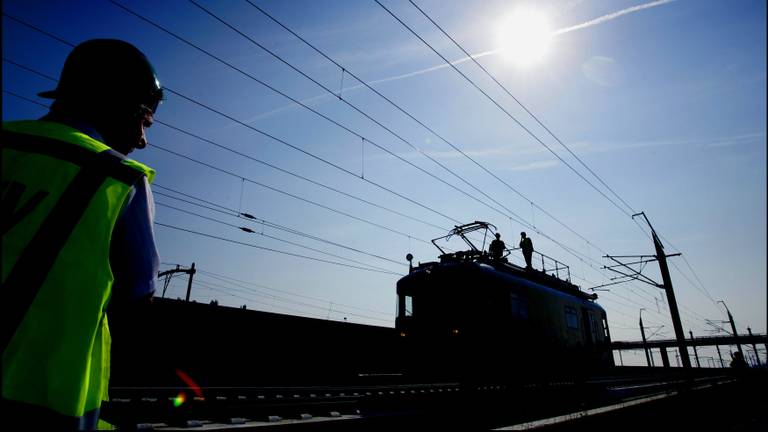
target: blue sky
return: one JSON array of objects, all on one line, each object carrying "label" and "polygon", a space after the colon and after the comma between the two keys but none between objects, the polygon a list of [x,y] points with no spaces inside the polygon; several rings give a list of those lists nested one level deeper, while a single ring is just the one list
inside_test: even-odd
[{"label": "blue sky", "polygon": [[[201,1],[201,5],[306,74],[397,134],[393,135],[191,3],[131,1],[127,7],[247,73],[251,79],[108,2],[5,1],[3,12],[75,44],[94,37],[122,38],[141,48],[156,65],[162,85],[241,121],[234,122],[169,92],[156,119],[379,206],[375,207],[224,150],[159,124],[150,130],[150,148],[131,155],[157,169],[157,222],[268,248],[397,273],[406,273],[405,254],[411,252],[417,261],[433,261],[438,251],[422,241],[442,235],[457,222],[484,220],[495,224],[509,244],[516,243],[519,231],[529,231],[538,250],[570,265],[575,282],[585,288],[609,281],[602,255],[651,254],[653,244],[632,220],[565,165],[565,161],[618,203],[611,193],[469,60],[455,66],[561,157],[560,161],[373,1],[255,1],[259,6],[520,192],[511,190],[373,93],[244,1]],[[416,3],[472,55],[482,64],[635,211],[645,211],[671,252],[681,251],[686,259],[673,258],[673,280],[686,331],[705,336],[714,328],[705,321],[726,319],[718,300],[726,301],[742,331],[766,332],[766,6],[764,1],[681,0],[665,2],[577,0],[547,1],[420,1]],[[394,325],[396,274],[366,271],[235,244],[159,226],[156,230],[163,263],[195,264],[206,273],[196,275],[192,298],[249,308],[382,325]],[[14,66],[9,60],[57,78],[70,47],[3,17],[3,89],[45,104],[35,93],[52,88],[55,83]],[[660,329],[656,337],[674,337],[665,300],[657,289],[637,283],[613,286],[599,293],[617,340],[638,340],[637,316],[642,306],[645,324]],[[502,17],[525,5],[547,16],[553,31],[568,29],[552,39],[548,53],[535,64],[523,66],[508,62],[497,52],[497,29]],[[467,58],[407,1],[381,1],[451,62]],[[323,243],[159,195],[172,194],[162,186],[393,261]],[[45,108],[3,93],[3,120],[38,118]],[[504,206],[505,210],[422,155],[416,147]],[[257,231],[252,234],[164,206],[169,205]],[[343,125],[348,131],[256,82],[253,77]],[[174,155],[160,147],[235,173],[231,176]],[[186,282],[180,277],[173,282],[167,295],[183,297]],[[490,205],[481,204],[422,171],[426,171]],[[341,256],[335,257],[273,239],[269,235]],[[253,130],[260,130],[304,151],[292,149]],[[222,275],[248,283],[221,280]],[[652,265],[648,274],[659,279]]]}]

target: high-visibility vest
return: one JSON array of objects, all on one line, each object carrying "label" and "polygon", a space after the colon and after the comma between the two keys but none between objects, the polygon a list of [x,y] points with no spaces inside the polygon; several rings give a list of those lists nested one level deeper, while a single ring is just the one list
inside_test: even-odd
[{"label": "high-visibility vest", "polygon": [[132,186],[144,176],[152,181],[154,170],[127,158],[102,143],[72,128],[57,123],[42,121],[4,122],[2,133],[2,288],[0,302],[2,321],[2,398],[44,407],[64,415],[78,417],[100,406],[107,397],[111,340],[105,311],[110,298],[113,278],[109,260],[112,231]]}]

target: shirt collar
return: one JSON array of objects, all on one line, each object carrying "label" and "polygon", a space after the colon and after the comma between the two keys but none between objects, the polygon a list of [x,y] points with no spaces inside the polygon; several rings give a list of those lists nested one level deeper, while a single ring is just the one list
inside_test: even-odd
[{"label": "shirt collar", "polygon": [[103,139],[103,138],[91,124],[83,120],[77,119],[73,117],[61,114],[50,113],[40,118],[40,120],[60,123],[75,129],[84,134],[96,140],[106,144]]}]

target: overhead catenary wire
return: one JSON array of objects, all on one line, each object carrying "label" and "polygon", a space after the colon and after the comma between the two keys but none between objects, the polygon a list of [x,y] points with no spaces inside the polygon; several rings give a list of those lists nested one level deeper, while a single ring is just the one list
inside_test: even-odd
[{"label": "overhead catenary wire", "polygon": [[412,0],[408,1],[443,34],[455,45],[508,95],[532,118],[551,136],[565,149],[605,187],[620,201],[624,204],[629,211],[633,214],[638,213],[595,172],[577,155],[534,114],[483,66],[479,62],[475,57],[470,54],[451,36],[420,7]]},{"label": "overhead catenary wire", "polygon": [[249,243],[226,238],[185,228],[159,222],[155,221],[155,225],[200,236],[249,247],[270,252],[286,255],[309,260],[345,267],[372,272],[392,274],[398,275],[394,272],[378,270],[366,267],[357,266],[335,261],[323,259],[290,252],[275,249]]},{"label": "overhead catenary wire", "polygon": [[[233,290],[272,299],[278,301],[302,306],[317,309],[325,310],[327,307],[291,299],[286,298],[272,294],[264,293],[255,289],[244,287],[235,288],[204,280],[199,283],[203,286],[214,287],[227,290]],[[351,312],[344,309],[338,309],[338,311],[350,316],[391,323],[391,320],[379,317],[375,317],[368,315],[355,312]],[[341,305],[339,304],[334,302],[334,305]],[[198,283],[196,278],[195,283]]]},{"label": "overhead catenary wire", "polygon": [[[614,291],[608,291],[602,297],[603,299],[630,309],[635,310],[640,307],[645,309],[652,313],[662,317],[671,319],[668,315],[660,313],[653,309],[649,303],[640,303],[618,293]],[[689,327],[696,328],[701,330],[706,328],[696,323],[701,320],[687,313],[688,317],[683,317],[683,319]],[[574,275],[573,277],[589,284],[593,286],[597,285],[596,283],[587,279]],[[613,298],[614,296],[629,301],[633,305],[621,302]],[[644,297],[640,296],[630,289],[630,293],[633,294],[643,300],[648,300]],[[685,314],[685,310],[681,313]],[[702,317],[701,321],[705,321]]]},{"label": "overhead catenary wire", "polygon": [[[247,288],[234,288],[207,281],[203,281],[202,284],[229,290],[233,290],[272,299],[278,301],[302,306],[315,309],[326,310],[328,306],[322,306],[300,301],[289,299],[271,294],[260,292],[256,290]],[[345,309],[338,308],[336,312],[341,312],[346,315],[389,323],[393,323],[392,319],[387,319],[379,317],[375,317],[355,312],[351,312]],[[341,305],[335,302],[331,302],[336,306]],[[325,303],[329,303],[329,301],[325,301]]]},{"label": "overhead catenary wire", "polygon": [[[246,220],[254,224],[265,226],[321,242],[386,261],[395,264],[402,265],[402,262],[388,258],[345,245],[313,235],[266,220],[254,216],[247,213],[238,212],[233,209],[218,205],[219,208],[215,208],[202,204],[184,199],[157,191],[153,191],[154,195],[159,195],[217,212]],[[210,204],[210,202],[176,190],[154,183],[152,188],[159,188],[171,191],[177,194]]]},{"label": "overhead catenary wire", "polygon": [[273,164],[238,151],[214,141],[193,133],[181,128],[159,120],[155,120],[155,123],[162,125],[178,132],[189,136],[210,144],[219,148],[286,174],[323,188],[364,203],[377,208],[417,222],[442,230],[445,228],[440,226],[375,203],[371,201],[343,191],[339,189],[301,175]]},{"label": "overhead catenary wire", "polygon": [[58,81],[56,78],[36,70],[28,67],[12,60],[4,56],[1,58],[6,62],[24,70],[54,82]]},{"label": "overhead catenary wire", "polygon": [[[413,149],[418,153],[440,167],[496,204],[504,209],[516,218],[521,217],[482,190],[437,160],[427,154],[420,148],[398,134],[389,127],[377,120],[357,106],[338,95],[339,100],[401,141]],[[193,0],[187,0],[202,10],[212,17],[237,33],[252,43],[324,90],[331,95],[336,95],[333,91],[292,64],[237,28],[213,13],[209,10]],[[356,135],[364,141],[369,140],[353,131],[348,131]],[[488,207],[502,214],[504,213],[491,206]],[[345,68],[341,67],[342,73],[346,72]],[[511,215],[504,215],[508,217]]]},{"label": "overhead catenary wire", "polygon": [[403,275],[401,274],[385,268],[376,266],[346,257],[340,256],[332,253],[291,241],[262,232],[255,231],[249,228],[231,224],[221,220],[203,215],[198,213],[183,209],[167,204],[160,202],[156,202],[157,205],[168,208],[190,215],[216,223],[232,227],[251,234],[255,234],[281,242],[309,250],[336,258],[343,259],[376,270],[397,275]]},{"label": "overhead catenary wire", "polygon": [[[273,291],[282,294],[301,298],[327,304],[331,300],[309,296],[275,288],[262,284],[246,281],[206,270],[203,268],[196,268],[197,277],[195,280],[197,284],[201,275],[225,283],[238,287],[252,290],[255,292],[262,290]],[[368,308],[361,307],[333,301],[334,305],[339,306],[344,309],[353,309],[365,312],[377,314],[383,316],[391,316],[392,312],[385,312]],[[270,294],[263,294],[272,298],[286,298]],[[363,315],[366,317],[377,320],[382,320],[382,318]],[[174,263],[163,262],[160,264],[169,265],[182,265]]]},{"label": "overhead catenary wire", "polygon": [[47,105],[38,101],[36,101],[32,99],[18,94],[12,91],[7,90],[3,89],[3,93],[7,94],[26,101],[44,108],[51,108]]},{"label": "overhead catenary wire", "polygon": [[[190,97],[184,95],[165,86],[164,89],[186,100],[250,129],[289,147],[338,170],[344,173],[396,196],[415,205],[440,216],[454,223],[460,223],[460,221],[449,216],[431,207],[417,201],[387,187],[368,179],[362,178],[355,173],[334,163],[329,161],[290,143],[252,126]],[[424,170],[409,162],[408,163],[420,170]]]},{"label": "overhead catenary wire", "polygon": [[[109,1],[134,16],[148,23],[158,29],[172,36],[178,40],[196,49],[217,61],[236,71],[244,76],[299,105],[359,138],[364,138],[369,143],[388,154],[472,199],[508,217],[508,215],[474,196],[428,171],[355,131],[322,113],[310,107],[299,100],[288,95],[240,68],[191,42],[114,0]],[[254,127],[202,104],[198,104],[257,132],[300,151],[322,162],[330,165],[356,178],[380,188],[427,210],[438,214],[460,225],[461,222],[451,218],[433,208],[424,205],[403,195],[360,176],[355,173],[290,144]],[[182,95],[166,87],[165,89],[192,102],[197,103],[194,99]]]},{"label": "overhead catenary wire", "polygon": [[[255,297],[251,296],[245,297],[245,296],[236,294],[224,289],[214,287],[204,282],[200,283],[195,282],[195,284],[210,290],[221,293],[225,295],[247,301],[253,303],[260,304],[279,309],[295,314],[307,316],[308,315],[317,318],[324,318],[322,315],[288,307],[256,299]],[[182,276],[179,281],[185,282],[187,278]]]},{"label": "overhead catenary wire", "polygon": [[[699,283],[699,286],[691,280],[674,261],[670,261],[670,264],[695,288],[711,301],[713,305],[717,308],[717,303],[701,281],[701,280],[682,252],[666,238],[662,235],[657,233],[659,239],[665,242],[675,250],[681,253],[680,256],[686,264],[693,275]],[[652,239],[652,235],[633,217],[633,220],[638,227],[646,234],[649,239]]]},{"label": "overhead catenary wire", "polygon": [[40,28],[34,25],[19,19],[13,16],[8,14],[3,10],[2,15],[22,25],[30,28],[55,40],[61,43],[70,47],[74,48],[75,45],[70,42]]},{"label": "overhead catenary wire", "polygon": [[359,264],[363,266],[380,272],[403,276],[403,273],[398,273],[388,269],[338,255],[325,251],[298,243],[294,242],[262,232],[255,231],[249,228],[242,227],[224,222],[219,220],[202,215],[162,203],[157,203],[158,205],[214,222],[236,228],[247,233],[255,234],[281,242],[316,252],[322,254],[352,262]]},{"label": "overhead catenary wire", "polygon": [[428,47],[455,71],[471,84],[475,88],[533,138],[543,146],[559,160],[575,173],[579,177],[610,202],[618,209],[627,216],[631,218],[631,213],[628,212],[598,188],[556,152],[515,117],[492,97],[475,83],[472,79],[468,77],[431,45],[395,14],[378,0],[374,0],[377,4]]},{"label": "overhead catenary wire", "polygon": [[[214,170],[240,179],[245,178],[245,181],[265,188],[275,192],[313,205],[327,210],[385,230],[389,232],[408,238],[412,237],[408,234],[351,214],[303,197],[282,190],[248,178],[238,174],[188,156],[163,147],[153,143],[153,148],[155,148],[173,155],[207,167]],[[425,243],[430,243],[425,240],[416,238],[416,239]]]},{"label": "overhead catenary wire", "polygon": [[[244,295],[237,295],[232,293],[228,290],[213,286],[209,283],[201,283],[200,285],[209,289],[250,302],[266,305],[272,308],[278,308],[294,314],[312,317],[316,319],[329,320],[325,315],[292,308],[256,299],[253,293],[246,292]],[[374,317],[371,317],[342,310],[334,310],[335,313],[344,315],[344,319],[348,316],[352,316],[369,320],[391,323],[392,321]],[[329,308],[313,305],[304,306],[322,310],[326,310]],[[274,300],[281,301],[280,299],[276,299]]]},{"label": "overhead catenary wire", "polygon": [[[309,296],[275,288],[265,285],[247,281],[202,269],[197,272],[222,281],[239,286],[239,284],[243,284],[272,291],[316,301],[327,303],[330,300],[321,298]],[[334,301],[334,304],[347,308],[389,316],[391,313],[363,307],[340,303]]]}]

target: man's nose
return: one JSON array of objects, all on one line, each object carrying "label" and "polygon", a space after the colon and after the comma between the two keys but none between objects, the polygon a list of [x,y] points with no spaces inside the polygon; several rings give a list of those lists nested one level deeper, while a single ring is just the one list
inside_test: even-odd
[{"label": "man's nose", "polygon": [[145,132],[143,129],[138,143],[137,149],[143,149],[148,145],[148,141],[147,141]]}]

